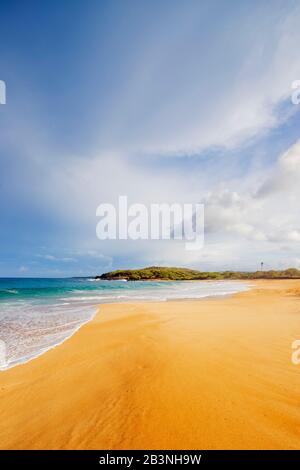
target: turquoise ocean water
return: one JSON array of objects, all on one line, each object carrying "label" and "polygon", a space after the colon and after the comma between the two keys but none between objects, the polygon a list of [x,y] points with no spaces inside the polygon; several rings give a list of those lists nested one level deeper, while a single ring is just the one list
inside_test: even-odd
[{"label": "turquoise ocean water", "polygon": [[232,281],[168,282],[136,282],[114,281],[97,281],[92,278],[76,278],[58,279],[0,278],[0,369],[5,369],[25,362],[36,357],[51,348],[59,344],[69,337],[83,324],[90,320],[96,314],[98,304],[114,302],[163,301],[175,299],[198,299],[213,296],[227,295],[247,289],[247,284]]}]

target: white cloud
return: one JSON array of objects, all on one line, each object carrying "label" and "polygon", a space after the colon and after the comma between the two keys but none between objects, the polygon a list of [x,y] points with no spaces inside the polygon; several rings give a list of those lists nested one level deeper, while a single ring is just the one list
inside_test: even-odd
[{"label": "white cloud", "polygon": [[[244,144],[283,123],[298,107],[282,108],[284,100],[290,100],[291,83],[300,77],[299,45],[300,41],[300,7],[255,6],[241,16],[222,18],[222,24],[214,20],[202,35],[203,19],[198,1],[184,14],[174,13],[167,29],[164,17],[155,27],[150,25],[147,38],[142,35],[139,57],[117,83],[118,93],[108,87],[104,90],[106,111],[98,121],[96,107],[102,108],[103,93],[93,97],[93,119],[85,119],[91,143],[82,138],[81,147],[88,149],[74,156],[65,150],[66,141],[58,134],[51,143],[51,131],[45,132],[47,120],[38,112],[39,106],[31,106],[32,112],[23,119],[21,111],[8,119],[8,128],[4,129],[4,142],[14,156],[2,152],[6,162],[6,186],[13,180],[15,185],[7,190],[7,200],[17,208],[21,204],[38,217],[48,217],[55,228],[62,227],[63,239],[55,234],[53,244],[40,259],[69,264],[87,257],[102,266],[111,266],[114,259],[137,260],[143,263],[206,265],[215,267],[246,265],[260,255],[260,249],[269,256],[277,250],[288,263],[294,260],[299,241],[300,225],[298,212],[300,167],[300,141],[281,156],[274,168],[268,168],[269,176],[264,178],[253,170],[236,178],[225,175],[226,162],[223,155],[216,157],[224,160],[212,176],[215,163],[212,159],[210,166],[189,167],[188,158],[186,166],[164,167],[161,161],[151,165],[144,154],[177,155],[221,148],[240,150],[239,166],[243,158],[241,149]],[[174,242],[162,243],[100,243],[95,234],[97,206],[103,202],[115,202],[121,194],[127,195],[130,202],[204,202],[206,207],[206,244],[202,253],[187,253],[181,245]],[[83,121],[81,116],[77,123],[78,130],[84,137]],[[291,252],[288,259],[282,247],[286,241]],[[44,220],[36,227],[38,232]]]},{"label": "white cloud", "polygon": [[287,237],[288,240],[293,241],[300,242],[300,230],[290,230],[292,231],[288,232]]},{"label": "white cloud", "polygon": [[28,271],[29,269],[29,268],[23,265],[19,267],[19,271],[20,273],[24,273]]},{"label": "white cloud", "polygon": [[257,197],[264,197],[272,195],[281,191],[284,191],[291,195],[296,195],[294,194],[300,192],[299,184],[300,172],[300,139],[280,157],[276,168],[272,175],[258,188],[256,193]]},{"label": "white cloud", "polygon": [[208,194],[205,198],[207,232],[223,234],[229,233],[244,238],[256,241],[267,241],[274,243],[290,242],[296,244],[300,242],[300,223],[298,215],[298,203],[300,192],[299,182],[300,170],[300,140],[280,156],[270,176],[257,187],[248,187],[246,177],[243,181],[243,185],[246,189],[240,186],[239,192],[226,189],[217,190]]},{"label": "white cloud", "polygon": [[[294,80],[300,77],[299,45],[300,41],[300,8],[296,5],[279,9],[275,6],[254,5],[252,10],[238,18],[224,19],[223,28],[217,29],[216,24],[204,37],[198,32],[202,13],[200,6],[191,8],[190,15],[175,16],[172,30],[167,32],[162,29],[151,46],[145,50],[128,80],[124,82],[123,91],[117,102],[112,101],[113,120],[106,122],[110,129],[111,145],[124,152],[139,150],[143,152],[167,154],[193,154],[212,147],[232,148],[237,147],[279,125],[297,109],[291,105],[291,87]],[[279,108],[285,100],[290,103],[289,109],[285,112]],[[102,140],[106,136],[100,133]]]}]

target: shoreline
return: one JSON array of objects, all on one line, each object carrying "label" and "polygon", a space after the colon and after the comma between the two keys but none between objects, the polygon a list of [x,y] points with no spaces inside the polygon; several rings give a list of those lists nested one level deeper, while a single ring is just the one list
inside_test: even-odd
[{"label": "shoreline", "polygon": [[[68,335],[63,339],[57,343],[51,346],[37,352],[36,354],[17,363],[3,367],[0,366],[0,373],[15,367],[21,366],[36,359],[42,355],[55,348],[58,347],[66,341],[70,339],[74,335],[86,324],[90,322],[94,319],[96,315],[100,313],[100,309],[102,305],[129,304],[141,304],[145,303],[168,302],[177,302],[210,300],[217,300],[220,298],[224,298],[232,296],[238,294],[240,291],[233,292],[224,294],[217,293],[209,295],[204,295],[201,297],[192,297],[167,299],[150,299],[152,298],[140,300],[135,298],[133,303],[132,299],[128,300],[123,299],[119,301],[109,302],[104,302],[100,304],[94,304],[89,307],[95,311],[90,315],[90,318],[84,321],[78,326]],[[245,291],[250,290],[251,286],[245,281],[235,281],[221,280],[219,281],[209,280],[203,282],[211,283],[222,282],[227,283],[234,282],[241,283],[245,285]],[[197,280],[191,280],[193,281],[165,281],[167,282],[202,282]],[[127,281],[130,282],[136,282],[134,281]],[[162,282],[165,282],[163,279]]]},{"label": "shoreline", "polygon": [[4,368],[0,366],[0,373],[11,369],[20,366],[24,365],[39,358],[41,356],[47,353],[47,352],[60,346],[65,342],[69,340],[74,335],[84,326],[92,321],[99,312],[99,306],[95,304],[95,311],[91,316],[90,318],[86,320],[78,326],[67,336],[59,342],[40,351],[36,353],[37,354],[16,364],[11,365]]},{"label": "shoreline", "polygon": [[300,375],[300,367],[291,363],[291,341],[299,338],[300,298],[300,283],[296,281],[264,281],[253,281],[254,288],[225,298],[204,299],[162,302],[101,304],[101,312],[64,342],[29,362],[0,372],[0,448],[5,449],[220,449],[300,448],[299,432],[300,416],[298,395]]}]

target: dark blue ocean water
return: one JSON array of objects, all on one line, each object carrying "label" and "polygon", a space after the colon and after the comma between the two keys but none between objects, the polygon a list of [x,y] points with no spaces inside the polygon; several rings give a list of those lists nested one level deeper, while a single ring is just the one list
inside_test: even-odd
[{"label": "dark blue ocean water", "polygon": [[90,320],[98,309],[99,304],[110,302],[164,301],[175,299],[194,299],[212,296],[226,295],[248,289],[246,284],[231,281],[167,282],[135,282],[113,281],[97,281],[92,278],[39,279],[21,278],[11,279],[0,278],[0,369],[11,367],[30,360],[62,342],[69,337],[83,324]]}]

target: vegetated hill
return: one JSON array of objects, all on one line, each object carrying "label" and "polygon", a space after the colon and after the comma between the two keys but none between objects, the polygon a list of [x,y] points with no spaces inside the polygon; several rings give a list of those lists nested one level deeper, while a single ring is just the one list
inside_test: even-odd
[{"label": "vegetated hill", "polygon": [[96,277],[96,279],[105,280],[116,280],[125,279],[129,281],[160,280],[224,280],[228,279],[237,280],[266,279],[300,279],[300,271],[294,268],[281,271],[277,271],[273,270],[269,271],[243,272],[226,271],[224,272],[204,272],[186,268],[168,267],[158,267],[154,266],[141,269],[119,270],[106,273]]}]

